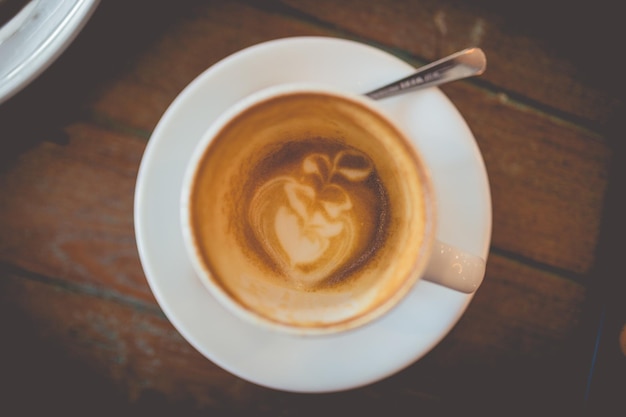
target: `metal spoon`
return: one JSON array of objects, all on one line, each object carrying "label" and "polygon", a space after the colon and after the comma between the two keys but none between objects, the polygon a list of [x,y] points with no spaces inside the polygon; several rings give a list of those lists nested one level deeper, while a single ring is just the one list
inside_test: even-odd
[{"label": "metal spoon", "polygon": [[373,99],[381,99],[406,92],[434,86],[461,79],[482,74],[486,68],[486,58],[484,52],[479,48],[474,47],[462,50],[453,54],[419,68],[414,74],[364,94]]}]

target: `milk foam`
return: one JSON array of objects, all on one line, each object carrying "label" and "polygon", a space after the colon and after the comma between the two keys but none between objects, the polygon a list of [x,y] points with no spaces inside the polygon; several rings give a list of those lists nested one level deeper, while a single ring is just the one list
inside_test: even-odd
[{"label": "milk foam", "polygon": [[354,252],[363,234],[354,208],[355,201],[351,196],[350,184],[364,181],[372,174],[373,164],[367,156],[354,150],[341,150],[333,155],[315,152],[305,155],[297,170],[290,175],[281,175],[271,178],[257,189],[249,205],[248,211],[249,221],[254,234],[267,254],[279,267],[284,275],[296,280],[303,286],[315,285],[327,278],[355,256]]},{"label": "milk foam", "polygon": [[236,310],[285,325],[322,328],[355,324],[388,308],[419,278],[434,230],[434,202],[426,173],[419,158],[403,135],[388,121],[355,101],[316,92],[289,94],[262,101],[244,110],[220,129],[206,146],[193,178],[190,199],[189,220],[195,254],[199,258],[198,273],[207,285]]}]

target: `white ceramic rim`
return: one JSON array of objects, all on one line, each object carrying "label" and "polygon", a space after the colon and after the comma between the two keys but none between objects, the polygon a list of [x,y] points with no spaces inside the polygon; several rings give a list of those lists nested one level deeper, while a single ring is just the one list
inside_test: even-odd
[{"label": "white ceramic rim", "polygon": [[[8,100],[28,85],[50,66],[66,49],[78,35],[97,7],[99,0],[33,0],[32,4],[25,5],[27,15],[19,15],[14,18],[19,20],[20,28],[8,27],[13,21],[5,23],[12,33],[0,43],[0,104]],[[14,51],[24,52],[17,60],[11,57]],[[45,16],[51,11],[51,15]]]},{"label": "white ceramic rim", "polygon": [[[427,213],[433,222],[425,228],[426,241],[420,250],[421,256],[414,264],[413,273],[393,295],[380,306],[368,313],[360,315],[359,319],[321,327],[305,327],[282,324],[256,314],[234,301],[226,291],[212,280],[203,262],[198,259],[191,223],[189,205],[191,191],[198,165],[216,136],[234,117],[257,104],[279,96],[297,93],[320,93],[345,99],[359,104],[373,112],[393,126],[396,124],[375,101],[365,96],[343,91],[323,84],[302,82],[275,85],[252,93],[225,110],[208,128],[194,149],[183,179],[180,203],[181,207],[181,226],[183,238],[187,253],[196,273],[212,295],[234,314],[249,322],[272,330],[294,335],[311,336],[328,335],[334,333],[349,331],[376,319],[394,307],[423,276],[434,241],[436,222],[436,201],[430,171],[423,161],[418,149],[415,149],[415,158],[421,166],[420,171],[424,174],[425,186],[425,193],[429,198]],[[396,126],[399,132],[404,135],[403,131]],[[408,144],[412,141],[407,136]]]},{"label": "white ceramic rim", "polygon": [[[135,230],[140,258],[151,290],[169,320],[191,345],[210,360],[231,373],[256,384],[276,389],[295,392],[330,392],[351,389],[378,381],[403,369],[422,357],[441,341],[458,321],[475,294],[463,294],[422,280],[398,307],[376,322],[348,334],[317,338],[294,338],[256,329],[219,308],[196,277],[188,261],[179,259],[182,241],[179,223],[179,171],[188,161],[192,150],[182,148],[179,129],[187,129],[197,133],[192,149],[206,128],[207,116],[215,117],[242,96],[277,83],[325,80],[358,93],[367,91],[387,81],[407,75],[414,70],[409,64],[379,49],[353,41],[326,37],[295,37],[271,41],[252,46],[225,58],[208,69],[189,84],[168,108],[158,124],[146,148],[138,174],[135,198]],[[437,163],[433,169],[439,187],[448,188],[440,212],[445,221],[437,238],[487,258],[491,235],[491,203],[488,179],[480,151],[466,123],[451,102],[435,87],[408,96],[389,99],[384,104],[392,112],[399,110],[423,111],[424,124],[433,123],[446,128],[424,143]],[[473,201],[460,201],[458,194],[469,193]],[[435,316],[426,320],[419,315],[426,310]],[[199,322],[198,315],[204,312],[214,315]],[[451,218],[459,208],[463,208],[460,220]],[[232,87],[247,90],[239,96],[232,92]],[[291,63],[274,70],[281,60]],[[475,182],[469,186],[463,183],[469,178]],[[458,225],[463,225],[465,232],[459,234]],[[441,157],[452,150],[452,158]],[[440,112],[433,115],[429,108]],[[407,101],[411,108],[403,109]],[[219,101],[208,99],[217,96]]]}]

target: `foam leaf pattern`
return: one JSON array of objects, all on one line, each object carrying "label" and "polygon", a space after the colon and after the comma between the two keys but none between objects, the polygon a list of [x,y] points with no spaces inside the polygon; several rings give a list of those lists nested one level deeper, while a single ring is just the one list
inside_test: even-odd
[{"label": "foam leaf pattern", "polygon": [[282,268],[286,276],[304,286],[312,285],[328,277],[350,259],[358,238],[357,220],[353,208],[353,201],[342,183],[336,181],[339,176],[352,182],[364,181],[373,170],[371,161],[357,151],[343,150],[332,157],[321,153],[311,153],[303,158],[299,172],[295,172],[291,175],[282,175],[272,178],[259,188],[250,202],[249,211],[250,224],[255,235],[269,257]]},{"label": "foam leaf pattern", "polygon": [[373,166],[371,160],[361,153],[356,151],[346,150],[338,153],[335,157],[333,163],[333,170],[334,170],[349,180],[355,182],[364,180],[369,176],[373,169]]}]

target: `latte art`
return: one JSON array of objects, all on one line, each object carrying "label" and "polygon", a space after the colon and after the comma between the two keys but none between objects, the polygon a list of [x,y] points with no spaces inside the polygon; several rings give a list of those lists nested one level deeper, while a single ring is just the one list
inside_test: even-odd
[{"label": "latte art", "polygon": [[356,326],[389,309],[421,275],[433,237],[434,213],[429,182],[421,161],[401,132],[384,116],[356,98],[348,98],[326,91],[303,91],[264,97],[262,91],[253,103],[235,109],[209,130],[192,164],[183,191],[183,231],[196,271],[212,293],[238,314],[289,328],[323,332]]},{"label": "latte art", "polygon": [[305,156],[293,175],[281,175],[271,178],[256,190],[248,206],[249,225],[267,255],[286,277],[301,286],[308,287],[317,285],[345,267],[347,262],[352,261],[363,237],[368,235],[366,227],[361,227],[354,205],[359,203],[353,196],[355,185],[363,182],[373,174],[373,164],[366,155],[354,150],[342,150],[333,155],[322,153],[311,153]]}]

